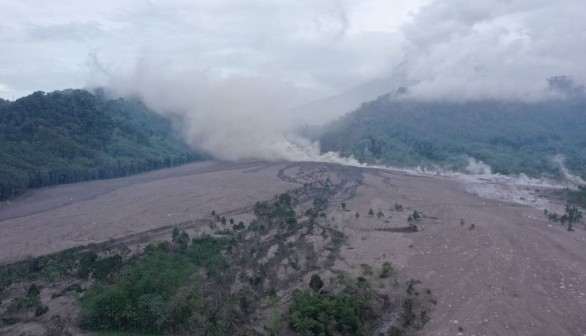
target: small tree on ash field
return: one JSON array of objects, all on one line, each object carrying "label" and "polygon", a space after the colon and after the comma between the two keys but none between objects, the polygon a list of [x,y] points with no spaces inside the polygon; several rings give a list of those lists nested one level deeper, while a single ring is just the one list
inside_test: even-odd
[{"label": "small tree on ash field", "polygon": [[577,208],[575,206],[571,207],[568,205],[566,205],[565,210],[565,214],[561,217],[560,221],[561,221],[563,225],[566,221],[568,224],[568,231],[573,231],[573,224],[579,221],[583,216],[582,212]]}]

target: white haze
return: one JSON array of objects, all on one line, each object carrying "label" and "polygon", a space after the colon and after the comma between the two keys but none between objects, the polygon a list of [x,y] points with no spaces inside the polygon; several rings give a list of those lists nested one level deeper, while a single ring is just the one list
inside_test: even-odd
[{"label": "white haze", "polygon": [[[37,23],[29,34],[59,48],[61,39],[87,41],[88,35],[102,44],[93,45],[90,54],[91,84],[105,84],[120,95],[138,95],[152,108],[162,114],[169,114],[181,119],[181,133],[192,147],[208,152],[218,159],[324,160],[318,145],[294,134],[294,129],[302,123],[324,122],[324,107],[318,104],[292,113],[290,108],[318,98],[343,92],[359,84],[379,79],[377,83],[406,83],[412,97],[422,99],[470,100],[487,98],[532,100],[545,99],[555,93],[548,91],[547,77],[563,74],[572,76],[578,85],[586,80],[586,35],[577,33],[586,30],[586,21],[580,17],[586,12],[586,2],[579,0],[477,0],[420,0],[408,6],[398,2],[339,0],[319,2],[303,1],[280,3],[264,0],[246,5],[234,0],[193,4],[187,1],[133,3],[122,11],[114,3],[100,2],[100,11],[88,16],[94,24],[69,26],[76,36],[61,36],[64,27],[57,29],[54,23]],[[348,106],[337,113],[343,114],[356,106]],[[378,95],[385,88],[377,87],[373,95]],[[10,86],[0,82],[0,88],[6,89]],[[24,14],[27,5],[19,3]],[[368,98],[368,91],[360,96]]]},{"label": "white haze", "polygon": [[147,62],[143,62],[131,73],[115,74],[108,72],[110,80],[108,87],[112,94],[119,96],[138,97],[149,107],[160,114],[179,121],[176,126],[180,134],[192,148],[211,154],[214,158],[222,160],[245,160],[250,159],[304,161],[326,161],[358,165],[357,160],[341,158],[334,153],[321,154],[319,144],[297,135],[294,130],[299,126],[298,116],[289,114],[289,109],[296,100],[294,86],[275,77],[269,77],[254,75],[225,75],[211,71],[184,71],[180,73],[168,73],[160,72]]}]

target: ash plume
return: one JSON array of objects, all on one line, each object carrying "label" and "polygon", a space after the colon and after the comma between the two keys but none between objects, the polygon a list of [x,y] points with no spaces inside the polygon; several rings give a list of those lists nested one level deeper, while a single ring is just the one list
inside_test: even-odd
[{"label": "ash plume", "polygon": [[209,153],[217,160],[247,160],[251,159],[301,161],[324,161],[358,165],[357,160],[342,158],[334,153],[321,154],[319,144],[297,134],[295,130],[300,124],[299,116],[289,114],[289,109],[299,98],[295,97],[296,87],[275,77],[244,75],[223,76],[212,71],[189,71],[181,73],[162,73],[142,62],[131,75],[111,76],[108,85],[111,94],[118,96],[137,97],[156,112],[177,121],[176,125],[180,134],[192,148]]},{"label": "ash plume", "polygon": [[[403,96],[410,99],[459,101],[492,99],[529,101],[583,95],[586,76],[583,58],[586,36],[573,33],[586,27],[580,17],[586,9],[586,4],[575,0],[546,1],[518,0],[442,1],[438,0],[418,1],[403,8],[394,25],[383,19],[397,9],[398,5],[377,1],[367,6],[358,1],[328,1],[318,5],[303,1],[294,7],[261,0],[256,6],[241,8],[229,0],[215,7],[196,5],[162,8],[153,3],[129,10],[127,19],[134,31],[148,35],[132,52],[127,52],[126,63],[119,72],[97,62],[97,52],[91,52],[89,63],[94,72],[106,77],[106,85],[115,95],[140,97],[151,109],[178,120],[178,130],[192,147],[209,153],[215,158],[225,160],[255,159],[305,161],[328,160],[346,162],[334,153],[320,154],[319,144],[295,133],[298,126],[337,117],[356,108],[360,103],[403,86],[407,88]],[[217,15],[218,22],[191,21],[189,15],[154,30],[144,28],[142,15],[148,15],[166,24],[175,11]],[[349,91],[354,95],[347,106],[325,113],[327,106],[311,105],[308,110],[291,112],[291,108],[327,97],[334,97],[340,102]],[[119,56],[117,51],[113,57],[107,49],[94,48],[110,64]],[[117,30],[124,37],[118,45],[132,38]],[[349,158],[347,164],[359,164]],[[562,16],[566,20],[551,20]]]}]

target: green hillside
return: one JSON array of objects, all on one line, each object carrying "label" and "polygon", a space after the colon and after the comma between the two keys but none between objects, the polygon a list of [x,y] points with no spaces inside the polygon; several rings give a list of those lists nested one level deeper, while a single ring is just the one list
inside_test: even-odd
[{"label": "green hillside", "polygon": [[545,175],[560,176],[559,164],[553,162],[552,157],[562,155],[566,158],[565,163],[568,169],[586,178],[586,100],[579,98],[564,100],[554,100],[535,103],[488,101],[458,103],[450,102],[429,102],[395,98],[385,95],[363,105],[359,108],[327,126],[320,138],[323,151],[338,151],[345,156],[353,155],[362,162],[376,163],[399,166],[412,166],[437,164],[454,169],[462,169],[468,156],[484,162],[493,168],[493,172],[505,174],[524,173],[533,176]]},{"label": "green hillside", "polygon": [[200,159],[201,155],[195,153],[173,135],[171,123],[149,110],[140,102],[120,99],[112,100],[99,93],[95,94],[82,90],[69,90],[50,93],[37,92],[13,102],[0,101],[0,199],[5,199],[21,193],[28,188],[98,179],[113,178],[176,165]]}]

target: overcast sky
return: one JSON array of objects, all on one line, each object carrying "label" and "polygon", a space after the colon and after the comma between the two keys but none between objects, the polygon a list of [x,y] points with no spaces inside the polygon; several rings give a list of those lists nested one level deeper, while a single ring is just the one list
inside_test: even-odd
[{"label": "overcast sky", "polygon": [[413,93],[428,97],[535,97],[541,95],[549,76],[567,74],[582,84],[586,78],[586,0],[339,0],[265,0],[131,1],[109,0],[92,1],[78,0],[35,1],[29,0],[1,0],[0,5],[0,97],[14,99],[38,90],[49,91],[111,82],[112,77],[136,76],[138,72],[151,72],[147,79],[154,81],[160,76],[211,74],[215,77],[248,76],[272,77],[297,90],[299,101],[319,98],[334,94],[375,78],[396,76],[414,84]]}]

